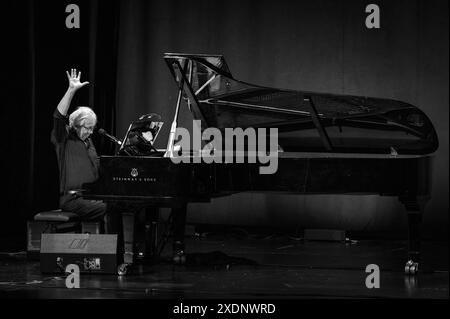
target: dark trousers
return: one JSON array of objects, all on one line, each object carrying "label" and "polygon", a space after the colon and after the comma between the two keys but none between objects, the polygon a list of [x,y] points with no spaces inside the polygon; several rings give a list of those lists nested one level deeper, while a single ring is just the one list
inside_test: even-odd
[{"label": "dark trousers", "polygon": [[76,195],[68,194],[60,197],[60,207],[63,211],[72,212],[78,215],[81,221],[94,221],[101,222],[105,233],[110,234],[118,234],[120,226],[118,219],[121,216],[115,212],[115,207],[108,205],[102,201],[92,200],[88,200]]}]

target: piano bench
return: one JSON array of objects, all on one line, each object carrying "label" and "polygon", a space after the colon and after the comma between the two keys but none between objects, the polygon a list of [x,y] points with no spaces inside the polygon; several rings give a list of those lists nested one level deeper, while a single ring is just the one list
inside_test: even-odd
[{"label": "piano bench", "polygon": [[78,215],[74,213],[70,212],[65,212],[60,209],[56,209],[54,210],[46,211],[38,213],[34,216],[34,220],[37,221],[59,222],[68,222],[74,220],[78,218]]},{"label": "piano bench", "polygon": [[57,232],[65,232],[67,229],[75,227],[79,224],[77,220],[78,220],[78,215],[74,213],[69,212],[65,212],[60,209],[56,209],[54,210],[40,212],[34,216],[34,221],[38,221],[47,223],[47,225],[50,229],[50,233]]},{"label": "piano bench", "polygon": [[36,213],[33,220],[27,222],[27,256],[31,259],[39,258],[41,239],[42,233],[76,233],[80,232],[80,225],[77,214],[69,212],[65,212],[59,209]]}]

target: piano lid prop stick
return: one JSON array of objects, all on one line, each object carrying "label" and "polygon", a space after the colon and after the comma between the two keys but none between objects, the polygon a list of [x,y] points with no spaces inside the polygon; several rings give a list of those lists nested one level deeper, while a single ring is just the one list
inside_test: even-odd
[{"label": "piano lid prop stick", "polygon": [[167,147],[164,157],[173,157],[173,149],[175,134],[177,126],[177,122],[175,121],[173,121],[169,135]]},{"label": "piano lid prop stick", "polygon": [[[177,119],[178,117],[182,94],[184,83],[184,78],[181,78],[180,83],[178,95],[176,108],[173,122],[172,123],[167,145],[166,150],[164,157],[173,157],[173,150],[175,137],[177,126]],[[179,63],[177,62],[175,66],[175,67],[179,67]]]}]

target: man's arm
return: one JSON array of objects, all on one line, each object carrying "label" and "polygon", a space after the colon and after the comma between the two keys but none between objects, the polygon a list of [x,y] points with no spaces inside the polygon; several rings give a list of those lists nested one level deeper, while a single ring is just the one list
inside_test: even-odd
[{"label": "man's arm", "polygon": [[82,87],[90,83],[86,81],[87,82],[80,83],[81,72],[77,73],[76,69],[71,69],[71,73],[70,74],[66,71],[69,83],[69,86],[67,90],[57,107],[58,110],[61,115],[66,116],[71,103],[73,97],[76,91]]},{"label": "man's arm", "polygon": [[58,105],[53,115],[53,129],[51,135],[51,140],[53,144],[64,143],[68,135],[67,122],[67,113],[74,95],[77,90],[85,85],[86,85],[90,82],[81,83],[80,80],[81,72],[79,72],[77,77],[76,69],[71,69],[71,73],[66,71],[69,83],[69,87],[61,100]]}]

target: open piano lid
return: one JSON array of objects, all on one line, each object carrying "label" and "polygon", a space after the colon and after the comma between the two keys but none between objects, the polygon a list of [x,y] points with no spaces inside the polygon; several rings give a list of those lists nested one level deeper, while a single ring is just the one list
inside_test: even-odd
[{"label": "open piano lid", "polygon": [[426,115],[419,108],[404,102],[390,99],[289,90],[259,86],[234,79],[223,56],[217,55],[166,53],[164,58],[179,88],[183,90],[185,99],[195,119],[202,121],[202,128],[215,127],[222,130],[226,128],[278,128],[279,145],[285,151],[337,152],[353,153],[410,154],[424,155],[434,152],[438,147],[438,140],[434,127]]}]

